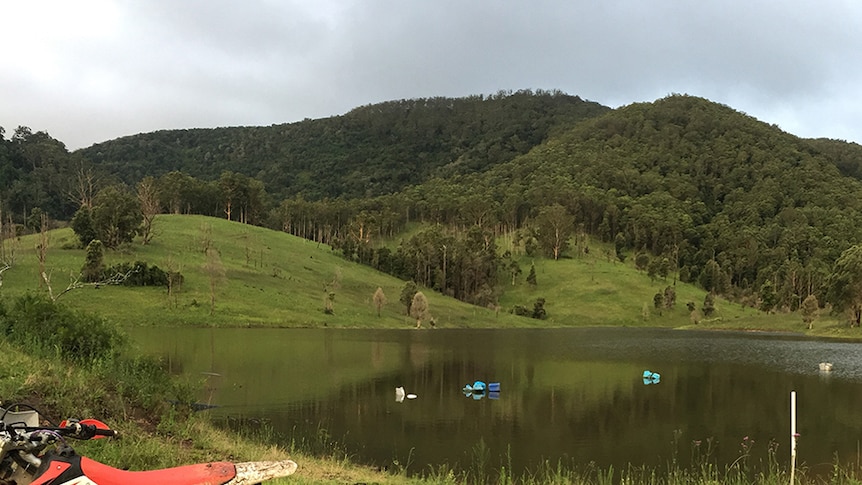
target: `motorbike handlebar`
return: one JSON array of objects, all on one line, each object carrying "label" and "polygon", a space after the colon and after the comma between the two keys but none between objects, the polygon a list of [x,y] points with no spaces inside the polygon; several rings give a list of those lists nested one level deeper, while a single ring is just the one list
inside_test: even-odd
[{"label": "motorbike handlebar", "polygon": [[78,439],[84,440],[101,438],[102,437],[115,437],[119,434],[115,430],[100,427],[94,424],[82,422],[73,422],[61,429],[65,430],[62,434]]},{"label": "motorbike handlebar", "polygon": [[96,428],[92,425],[87,425],[95,428],[94,432],[94,436],[105,437],[115,437],[115,438],[119,437],[119,433],[117,431],[110,429],[106,429]]}]

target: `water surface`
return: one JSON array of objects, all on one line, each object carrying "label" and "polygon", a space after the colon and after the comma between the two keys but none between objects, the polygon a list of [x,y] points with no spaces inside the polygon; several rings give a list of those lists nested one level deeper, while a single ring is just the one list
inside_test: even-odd
[{"label": "water surface", "polygon": [[[321,442],[331,440],[340,443],[355,460],[384,467],[396,462],[418,472],[444,463],[463,470],[482,464],[491,469],[533,470],[545,460],[584,467],[634,464],[664,467],[674,458],[684,464],[707,454],[720,465],[730,463],[749,451],[753,465],[765,460],[770,448],[784,465],[789,461],[790,427],[789,394],[797,391],[799,458],[814,471],[827,470],[834,458],[856,462],[862,434],[862,344],[808,339],[793,335],[616,328],[475,330],[167,329],[132,329],[133,338],[145,352],[163,356],[172,369],[207,381],[201,402],[219,406],[206,412],[227,423],[263,419],[286,441]],[[477,380],[501,383],[500,395],[466,396],[461,389]],[[418,397],[397,402],[395,388],[401,386]],[[643,383],[644,370],[660,373],[659,383]],[[818,363],[828,361],[835,365],[832,373],[820,373]]]}]

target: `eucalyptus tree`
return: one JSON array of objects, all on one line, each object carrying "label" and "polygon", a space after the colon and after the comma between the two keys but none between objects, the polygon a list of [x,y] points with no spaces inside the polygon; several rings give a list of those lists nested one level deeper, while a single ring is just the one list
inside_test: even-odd
[{"label": "eucalyptus tree", "polygon": [[536,220],[538,241],[543,250],[557,261],[564,251],[568,249],[569,241],[574,230],[574,224],[573,217],[565,207],[558,203],[545,207],[540,210]]},{"label": "eucalyptus tree", "polygon": [[189,175],[179,171],[171,171],[159,177],[156,182],[156,188],[160,201],[162,207],[170,213],[175,214],[179,214],[183,212],[188,202],[190,192],[194,179]]},{"label": "eucalyptus tree", "polygon": [[843,252],[834,265],[832,271],[827,281],[827,298],[836,310],[848,312],[852,326],[859,326],[862,319],[862,245],[854,245]]}]

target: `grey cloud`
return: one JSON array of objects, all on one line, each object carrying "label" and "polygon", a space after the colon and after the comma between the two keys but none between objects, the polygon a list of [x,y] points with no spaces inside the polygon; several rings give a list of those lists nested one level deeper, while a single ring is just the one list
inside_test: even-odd
[{"label": "grey cloud", "polygon": [[126,134],[159,129],[278,123],[340,114],[356,106],[392,99],[493,93],[501,89],[558,89],[612,106],[652,100],[678,91],[719,101],[802,136],[825,136],[861,140],[854,132],[862,120],[861,86],[862,68],[857,61],[862,43],[857,27],[862,19],[862,3],[837,1],[695,2],[684,0],[538,0],[522,2],[439,0],[430,3],[389,0],[247,1],[212,0],[135,2],[118,0],[120,28],[108,39],[82,35],[54,46],[56,78],[38,81],[24,73],[0,73],[0,92],[18,92],[0,112],[0,124],[9,130],[18,123],[45,130],[75,148]]}]

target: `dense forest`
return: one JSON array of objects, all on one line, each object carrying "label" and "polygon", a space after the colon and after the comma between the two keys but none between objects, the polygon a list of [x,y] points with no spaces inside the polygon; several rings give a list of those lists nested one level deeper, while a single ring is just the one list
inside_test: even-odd
[{"label": "dense forest", "polygon": [[80,213],[105,214],[110,201],[136,199],[144,222],[158,212],[206,214],[266,226],[333,246],[347,257],[475,304],[493,305],[506,282],[523,273],[517,261],[524,254],[554,258],[576,257],[602,241],[610,259],[633,259],[637,268],[678,278],[766,311],[797,309],[808,298],[851,310],[857,324],[862,310],[861,251],[852,251],[862,239],[862,146],[835,140],[804,140],[725,106],[683,94],[612,110],[562,93],[521,91],[482,97],[405,100],[360,107],[342,116],[276,126],[164,131],[121,138],[71,153],[48,135],[21,127],[0,145],[0,206],[4,219],[35,228],[34,213],[65,221]]},{"label": "dense forest", "polygon": [[448,177],[480,171],[524,153],[545,140],[556,128],[570,126],[579,120],[606,112],[609,108],[558,92],[519,91],[514,93],[502,92],[489,97],[443,98],[403,100],[359,107],[342,116],[267,127],[244,127],[164,131],[116,139],[81,150],[80,154],[109,173],[116,174],[126,183],[134,184],[145,176],[159,176],[172,171],[179,171],[198,179],[215,180],[226,170],[266,182],[266,190],[278,200],[297,195],[311,200],[340,197],[352,198],[369,197],[397,192],[407,186],[421,183],[432,176]]}]

